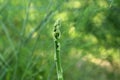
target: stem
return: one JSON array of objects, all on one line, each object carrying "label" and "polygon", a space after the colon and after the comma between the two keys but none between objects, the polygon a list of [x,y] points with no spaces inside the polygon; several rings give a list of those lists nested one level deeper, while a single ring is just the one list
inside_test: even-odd
[{"label": "stem", "polygon": [[60,41],[59,43],[60,35],[60,30],[59,29],[60,25],[60,21],[59,20],[57,21],[56,22],[54,26],[54,36],[55,50],[55,56],[54,57],[56,65],[57,74],[58,80],[63,80],[63,75],[61,63],[60,50]]}]

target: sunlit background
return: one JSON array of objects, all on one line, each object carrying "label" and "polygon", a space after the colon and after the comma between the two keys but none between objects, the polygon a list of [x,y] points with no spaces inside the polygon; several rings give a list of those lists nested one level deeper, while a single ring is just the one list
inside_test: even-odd
[{"label": "sunlit background", "polygon": [[60,41],[61,47],[61,57],[63,72],[64,80],[120,80],[120,13],[120,0],[0,0],[0,80],[57,80],[57,76],[56,71],[54,57],[55,51],[54,47],[53,32],[53,25],[57,19],[61,19],[61,37]]}]

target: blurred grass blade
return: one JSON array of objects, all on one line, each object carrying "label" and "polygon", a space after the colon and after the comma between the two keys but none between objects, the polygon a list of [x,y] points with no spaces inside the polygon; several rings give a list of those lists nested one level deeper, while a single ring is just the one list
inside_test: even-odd
[{"label": "blurred grass blade", "polygon": [[10,46],[11,46],[11,49],[15,52],[16,51],[15,48],[12,38],[11,38],[8,30],[4,23],[1,21],[0,22],[1,26],[3,30],[4,31],[7,38]]}]

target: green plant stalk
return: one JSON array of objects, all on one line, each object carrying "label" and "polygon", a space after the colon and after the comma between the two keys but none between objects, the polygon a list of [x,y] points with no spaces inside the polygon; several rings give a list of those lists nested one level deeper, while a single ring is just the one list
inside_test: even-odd
[{"label": "green plant stalk", "polygon": [[60,50],[60,41],[59,43],[60,35],[61,35],[59,27],[61,26],[60,20],[58,20],[55,22],[54,29],[54,37],[55,49],[55,53],[54,58],[56,65],[57,74],[58,80],[63,80],[63,73],[61,63]]}]

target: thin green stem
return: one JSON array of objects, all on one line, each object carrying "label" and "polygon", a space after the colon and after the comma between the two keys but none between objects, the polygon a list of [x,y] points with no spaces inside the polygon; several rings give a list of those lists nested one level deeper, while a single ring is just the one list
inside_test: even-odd
[{"label": "thin green stem", "polygon": [[57,73],[58,80],[63,80],[63,73],[61,63],[60,50],[60,41],[59,43],[60,35],[60,31],[59,27],[61,26],[60,20],[56,21],[56,22],[54,26],[54,36],[55,50],[55,56],[54,57],[56,65]]}]

